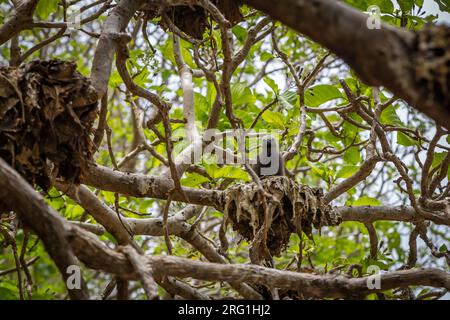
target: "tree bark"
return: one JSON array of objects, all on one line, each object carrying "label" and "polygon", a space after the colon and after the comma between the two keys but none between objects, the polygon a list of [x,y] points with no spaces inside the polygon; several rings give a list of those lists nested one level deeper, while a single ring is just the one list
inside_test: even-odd
[{"label": "tree bark", "polygon": [[[67,268],[72,265],[77,265],[77,261],[66,238],[70,228],[64,219],[49,207],[42,197],[13,169],[0,157],[0,201],[10,210],[14,210],[18,215],[24,224],[33,230],[44,243],[45,248],[57,266],[63,278],[65,284],[70,274],[67,273]],[[84,282],[82,281],[82,289],[68,289],[69,294],[72,299],[89,299]]]},{"label": "tree bark", "polygon": [[418,110],[422,112],[446,128],[450,130],[450,89],[448,61],[450,60],[449,40],[450,28],[446,26],[434,27],[426,27],[417,33],[382,23],[380,29],[368,29],[367,24],[367,15],[340,2],[331,0],[244,0],[243,2],[267,14],[297,31],[309,37],[314,41],[327,48],[345,61],[360,77],[367,84],[373,86],[383,86]]}]

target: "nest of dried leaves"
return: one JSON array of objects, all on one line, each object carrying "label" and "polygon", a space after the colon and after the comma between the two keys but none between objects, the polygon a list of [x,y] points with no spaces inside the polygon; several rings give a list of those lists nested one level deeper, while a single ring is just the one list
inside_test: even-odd
[{"label": "nest of dried leaves", "polygon": [[234,230],[252,243],[250,253],[251,262],[258,263],[264,259],[270,259],[274,256],[279,256],[288,244],[291,233],[305,233],[308,237],[312,236],[313,227],[319,231],[323,225],[336,225],[340,223],[342,217],[330,206],[322,201],[322,189],[312,188],[306,185],[300,185],[288,177],[278,176],[276,177],[268,177],[261,180],[263,192],[257,183],[243,184],[237,184],[224,191],[224,230],[230,223]]},{"label": "nest of dried leaves", "polygon": [[[167,16],[178,29],[191,37],[198,40],[202,40],[205,32],[210,27],[210,20],[215,18],[202,7],[197,5],[166,7],[162,13],[160,7],[150,3],[142,9],[147,19],[152,19],[163,15]],[[240,1],[236,0],[213,0],[211,1],[225,18],[232,26],[244,20],[243,16],[240,11]],[[160,19],[160,25],[165,29],[169,28],[165,19]]]},{"label": "nest of dried leaves", "polygon": [[74,63],[56,60],[44,61],[36,60],[16,68],[8,67],[0,67],[0,156],[11,165],[31,184],[40,186],[45,190],[50,187],[52,178],[61,177],[71,182],[78,183],[79,179],[81,162],[92,158],[94,146],[90,136],[97,113],[97,95],[89,80],[78,72]]}]

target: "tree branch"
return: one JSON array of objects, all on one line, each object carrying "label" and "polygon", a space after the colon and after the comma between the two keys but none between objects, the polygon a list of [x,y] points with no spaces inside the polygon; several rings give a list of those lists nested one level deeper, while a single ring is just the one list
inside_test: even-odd
[{"label": "tree branch", "polygon": [[[56,264],[65,282],[68,278],[67,268],[72,265],[76,265],[77,261],[66,239],[68,230],[71,228],[58,213],[51,209],[41,196],[14,170],[0,157],[0,201],[10,209],[15,211],[23,222],[37,234],[44,243],[45,248]],[[69,294],[72,299],[89,299],[86,288],[81,289],[68,289]]]},{"label": "tree branch", "polygon": [[[377,86],[385,86],[396,96],[403,99],[420,111],[424,113],[446,128],[450,129],[449,89],[441,88],[432,85],[424,87],[417,69],[419,61],[426,63],[422,49],[416,46],[418,40],[428,34],[433,42],[433,31],[423,30],[416,33],[381,23],[381,29],[367,29],[367,15],[338,1],[324,0],[282,0],[278,1],[264,0],[244,0],[244,2],[269,15],[327,48],[345,61],[368,85]],[[437,62],[429,73],[439,74],[439,70],[446,67]],[[449,27],[441,26],[442,34],[448,34]],[[444,94],[435,94],[442,90]]]}]

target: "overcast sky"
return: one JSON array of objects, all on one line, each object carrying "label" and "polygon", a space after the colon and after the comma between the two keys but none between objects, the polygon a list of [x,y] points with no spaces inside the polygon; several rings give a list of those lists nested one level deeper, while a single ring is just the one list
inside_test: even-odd
[{"label": "overcast sky", "polygon": [[440,12],[439,7],[434,0],[424,0],[424,4],[423,7],[426,13],[429,14],[438,14],[438,21],[442,23],[442,22],[445,23],[450,24],[450,14],[445,12]]}]

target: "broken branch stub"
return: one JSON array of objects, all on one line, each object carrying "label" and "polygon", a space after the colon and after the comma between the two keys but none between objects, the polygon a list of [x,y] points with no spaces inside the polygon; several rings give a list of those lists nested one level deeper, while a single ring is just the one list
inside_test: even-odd
[{"label": "broken branch stub", "polygon": [[267,177],[261,180],[262,187],[272,197],[265,197],[256,183],[244,184],[237,184],[224,191],[223,205],[224,209],[224,226],[231,224],[234,230],[246,239],[252,242],[253,253],[256,257],[256,261],[263,259],[269,259],[273,256],[279,256],[281,252],[288,244],[291,233],[305,233],[308,237],[312,236],[313,227],[319,231],[323,225],[338,225],[341,221],[341,216],[334,208],[322,201],[322,190],[299,184],[287,177],[281,176],[275,177]]},{"label": "broken branch stub", "polygon": [[61,177],[70,182],[79,183],[80,167],[81,162],[91,159],[94,146],[90,138],[97,113],[97,95],[89,80],[78,72],[74,63],[57,60],[42,61],[36,60],[16,68],[6,67],[0,67],[0,157],[13,166],[30,184],[39,186],[45,190],[50,189],[52,178]]}]

